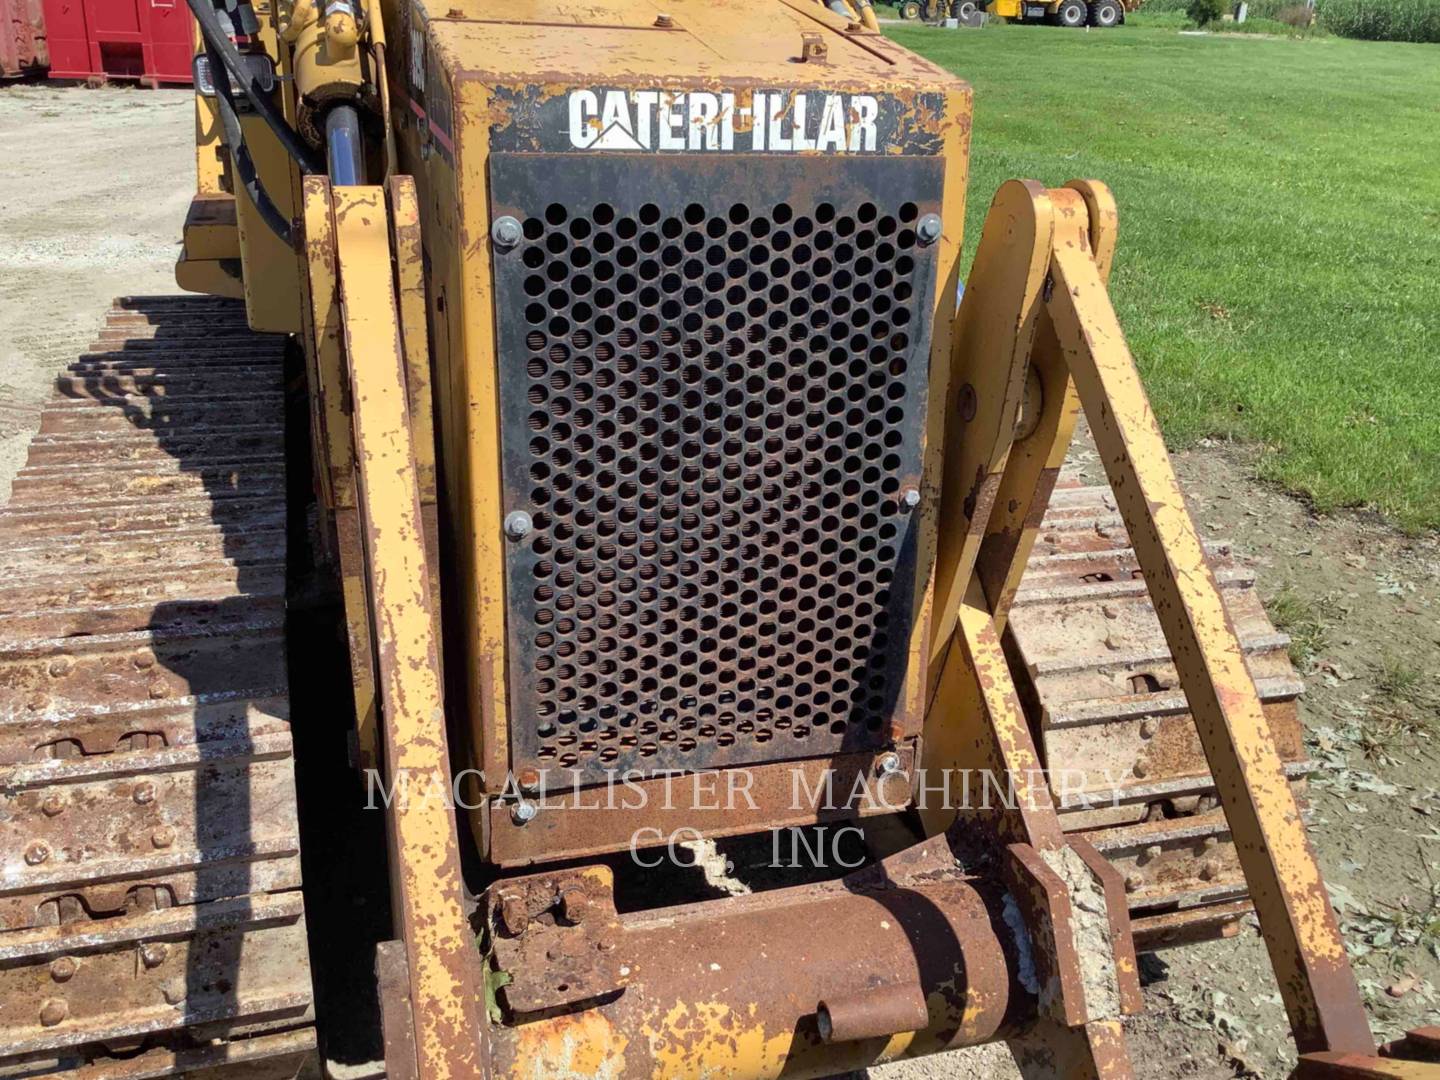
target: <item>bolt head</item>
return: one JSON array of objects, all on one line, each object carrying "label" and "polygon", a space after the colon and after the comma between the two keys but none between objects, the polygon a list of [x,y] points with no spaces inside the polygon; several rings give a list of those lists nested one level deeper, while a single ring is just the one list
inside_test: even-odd
[{"label": "bolt head", "polygon": [[63,956],[52,961],[49,969],[52,979],[57,982],[66,982],[77,973],[79,964],[75,957]]},{"label": "bolt head", "polygon": [[519,801],[512,809],[511,813],[512,821],[517,825],[524,825],[533,820],[538,814],[538,807],[534,803],[527,801]]},{"label": "bolt head", "polygon": [[499,907],[499,913],[500,921],[504,929],[513,936],[519,936],[527,929],[530,922],[528,908],[524,899],[517,895],[505,895],[501,900]]},{"label": "bolt head", "polygon": [[939,216],[933,213],[924,215],[916,225],[916,235],[920,242],[925,245],[932,244],[940,238],[942,231],[942,224]]},{"label": "bolt head", "polygon": [[522,770],[518,775],[517,780],[522,791],[531,792],[538,790],[540,783],[540,772],[536,769],[531,767]]},{"label": "bolt head", "polygon": [[154,847],[162,849],[170,846],[173,844],[175,837],[174,831],[165,825],[154,830],[152,834],[152,843]]},{"label": "bolt head", "polygon": [[1131,874],[1126,877],[1124,883],[1127,892],[1137,892],[1144,886],[1144,880],[1142,876],[1138,874]]},{"label": "bolt head", "polygon": [[48,669],[50,676],[58,678],[67,674],[73,669],[74,663],[73,659],[68,656],[60,656],[51,660]]},{"label": "bolt head", "polygon": [[891,776],[901,771],[901,761],[899,755],[893,752],[887,752],[880,757],[877,762],[877,772],[882,776]]},{"label": "bolt head", "polygon": [[41,809],[44,814],[49,817],[53,817],[59,815],[65,808],[65,801],[63,797],[57,793],[52,793],[46,797],[42,803]]},{"label": "bolt head", "polygon": [[902,492],[901,501],[904,507],[912,510],[918,507],[921,501],[921,494],[917,487],[908,487]]},{"label": "bolt head", "polygon": [[25,851],[24,857],[27,864],[35,867],[45,862],[50,857],[50,849],[45,843],[37,841],[29,845]]},{"label": "bolt head", "polygon": [[491,237],[498,248],[509,249],[519,244],[523,235],[522,226],[516,218],[507,215],[496,219],[492,226]]},{"label": "bolt head", "polygon": [[164,962],[168,955],[169,949],[168,945],[162,942],[157,942],[144,945],[139,952],[143,964],[146,968],[151,969],[158,967]]},{"label": "bolt head", "polygon": [[571,888],[563,892],[560,897],[560,912],[563,918],[573,924],[580,924],[592,907],[592,900],[584,890],[577,888]]},{"label": "bolt head", "polygon": [[42,1005],[40,1011],[40,1021],[42,1025],[48,1027],[57,1025],[66,1019],[68,1015],[68,1005],[63,999],[53,998],[45,1001]]},{"label": "bolt head", "polygon": [[533,520],[530,514],[521,510],[516,510],[508,514],[504,520],[504,532],[510,538],[516,540],[522,539],[533,530]]},{"label": "bolt head", "polygon": [[156,792],[154,784],[148,781],[143,781],[135,786],[132,793],[132,797],[135,803],[142,805],[148,804],[154,801]]},{"label": "bolt head", "polygon": [[134,667],[139,670],[146,670],[152,667],[155,663],[155,656],[151,653],[145,652],[136,655],[132,662]]},{"label": "bolt head", "polygon": [[1220,872],[1220,866],[1217,860],[1207,860],[1201,867],[1199,875],[1202,880],[1210,881],[1217,877]]},{"label": "bolt head", "polygon": [[1153,738],[1158,732],[1160,724],[1158,719],[1150,717],[1142,721],[1140,728],[1140,733],[1143,738]]},{"label": "bolt head", "polygon": [[1142,761],[1134,764],[1132,772],[1134,776],[1141,779],[1145,778],[1149,772],[1148,766]]},{"label": "bolt head", "polygon": [[672,28],[674,25],[674,20],[671,15],[662,13],[656,16],[653,25],[657,28]]},{"label": "bolt head", "polygon": [[1159,845],[1150,845],[1144,849],[1143,853],[1146,861],[1152,861],[1160,857],[1162,850]]}]

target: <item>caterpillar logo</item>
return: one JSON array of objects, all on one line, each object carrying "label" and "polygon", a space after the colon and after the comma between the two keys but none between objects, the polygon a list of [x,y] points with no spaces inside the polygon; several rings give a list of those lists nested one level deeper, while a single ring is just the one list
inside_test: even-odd
[{"label": "caterpillar logo", "polygon": [[573,149],[603,151],[766,152],[877,153],[879,104],[874,95],[815,92],[755,91],[747,102],[734,92],[592,89],[572,90],[568,100],[568,134]]}]

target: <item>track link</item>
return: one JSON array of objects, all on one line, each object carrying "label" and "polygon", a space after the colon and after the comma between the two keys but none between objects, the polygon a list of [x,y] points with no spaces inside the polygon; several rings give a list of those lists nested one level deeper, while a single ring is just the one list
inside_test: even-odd
[{"label": "track link", "polygon": [[[1228,935],[1250,909],[1244,877],[1169,650],[1109,487],[1084,485],[1067,472],[1056,487],[1014,603],[1006,641],[1045,763],[1056,783],[1062,825],[1068,832],[1083,833],[1124,875],[1137,947],[1155,948]],[[1296,700],[1304,688],[1288,657],[1289,638],[1273,627],[1256,592],[1254,575],[1237,562],[1229,542],[1212,542],[1206,548],[1227,611],[1236,630],[1278,748],[1294,783],[1307,774]]]},{"label": "track link", "polygon": [[284,650],[285,552],[283,338],[250,332],[240,303],[204,298],[167,297],[117,300],[96,343],[61,375],[0,522],[0,1076],[68,1071],[77,1076],[130,1078],[195,1074],[252,1079],[293,1077],[314,1067],[315,1048]]}]

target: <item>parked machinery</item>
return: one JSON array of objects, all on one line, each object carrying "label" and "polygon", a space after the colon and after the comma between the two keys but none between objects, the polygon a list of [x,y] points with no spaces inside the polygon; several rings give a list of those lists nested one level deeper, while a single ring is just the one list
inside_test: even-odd
[{"label": "parked machinery", "polygon": [[[350,659],[356,759],[382,783],[394,933],[375,958],[389,1076],[817,1077],[941,1049],[1007,1040],[1028,1075],[1129,1076],[1123,1019],[1141,1010],[1135,952],[1228,932],[1254,907],[1308,1077],[1432,1076],[1433,1032],[1377,1052],[1300,814],[1299,686],[1243,568],[1196,535],[1105,289],[1116,246],[1116,206],[1103,184],[1008,181],[995,195],[957,313],[972,96],[965,83],[815,2],[564,5],[295,2],[277,9],[191,0],[203,37],[196,124],[198,180],[176,278],[201,298],[121,301],[96,345],[63,376],[7,510],[0,725],[6,846],[0,953],[0,1066],[29,1074],[295,1076],[315,1064],[311,983],[296,821],[315,794],[293,784],[289,681],[317,674],[285,653],[286,597],[304,564],[334,569]],[[1110,486],[1083,488],[1062,466],[1083,406]],[[829,859],[784,859],[777,844],[815,845],[824,828]]]}]

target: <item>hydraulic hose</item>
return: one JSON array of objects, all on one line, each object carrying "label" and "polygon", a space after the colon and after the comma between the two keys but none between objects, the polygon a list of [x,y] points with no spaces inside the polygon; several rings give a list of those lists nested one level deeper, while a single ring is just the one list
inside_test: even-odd
[{"label": "hydraulic hose", "polygon": [[286,150],[296,161],[304,174],[323,173],[324,168],[311,149],[285,121],[264,89],[256,83],[254,73],[246,68],[239,52],[221,24],[212,0],[186,0],[195,16],[205,42],[212,69],[212,76],[218,95],[223,81],[228,91],[228,79],[221,78],[227,70],[234,76],[250,103],[269,126]]},{"label": "hydraulic hose", "polygon": [[245,141],[234,103],[230,82],[220,64],[220,57],[208,36],[205,40],[206,50],[213,70],[218,111],[224,131],[226,142],[230,149],[238,177],[265,224],[288,246],[293,247],[293,236],[290,222],[275,204],[261,182]]}]

